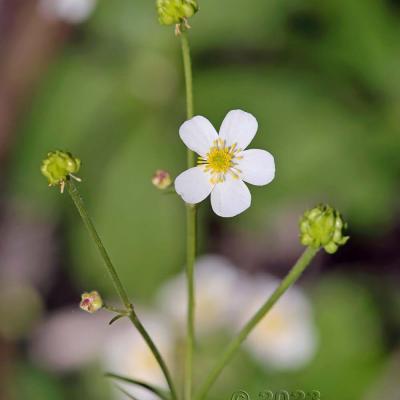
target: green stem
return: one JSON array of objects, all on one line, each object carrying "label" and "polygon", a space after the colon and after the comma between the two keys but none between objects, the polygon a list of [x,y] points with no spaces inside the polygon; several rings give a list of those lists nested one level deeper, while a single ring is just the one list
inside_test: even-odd
[{"label": "green stem", "polygon": [[110,277],[117,292],[122,302],[128,310],[131,306],[127,293],[121,282],[114,266],[90,218],[84,205],[83,200],[75,184],[70,179],[66,184],[69,193],[82,219],[85,226],[96,245],[104,262]]},{"label": "green stem", "polygon": [[185,400],[191,400],[192,392],[193,360],[193,353],[195,337],[195,299],[194,276],[194,267],[196,255],[196,235],[197,215],[196,207],[192,205],[187,205],[187,219],[186,217],[187,225],[187,265],[186,270],[188,294],[187,317],[187,334],[185,360]]},{"label": "green stem", "polygon": [[129,311],[125,309],[122,309],[118,308],[105,304],[103,304],[103,309],[104,309],[111,312],[119,314],[128,316],[129,315]]},{"label": "green stem", "polygon": [[166,379],[171,392],[171,397],[176,400],[178,397],[170,374],[166,364],[163,359],[158,349],[148,333],[132,308],[132,311],[129,317],[131,321],[135,326],[146,342],[148,346],[152,352],[158,363]]},{"label": "green stem", "polygon": [[[191,400],[192,394],[193,358],[193,352],[195,336],[194,320],[195,310],[194,268],[196,254],[197,210],[195,205],[187,205],[186,218],[186,233],[187,237],[186,244],[187,257],[186,268],[188,294],[187,317],[187,333],[185,359],[184,378],[184,396],[185,400]],[[191,60],[189,43],[187,33],[183,32],[181,36],[182,53],[185,79],[186,95],[186,109],[187,119],[191,119],[194,113],[193,98],[193,86]],[[187,165],[189,169],[196,165],[195,153],[188,149],[187,154]]]},{"label": "green stem", "polygon": [[236,337],[232,340],[219,360],[206,379],[195,399],[200,400],[205,399],[210,389],[224,368],[236,353],[243,341],[244,341],[254,328],[271,309],[279,299],[298,279],[314,257],[319,249],[308,247],[303,253],[287,275],[265,303],[258,310],[242,329]]},{"label": "green stem", "polygon": [[97,247],[103,260],[115,288],[122,302],[127,310],[129,318],[133,324],[138,330],[149,347],[157,361],[165,377],[171,392],[172,399],[177,399],[176,391],[168,369],[159,351],[137,316],[130,301],[126,291],[106,250],[90,218],[86,209],[82,198],[75,184],[70,179],[66,184],[70,195],[82,219],[84,224]]},{"label": "green stem", "polygon": [[192,118],[194,114],[193,97],[193,87],[192,70],[191,61],[190,48],[187,33],[183,32],[180,37],[181,38],[182,52],[184,71],[185,78],[186,96],[186,105],[187,117],[188,119]]}]

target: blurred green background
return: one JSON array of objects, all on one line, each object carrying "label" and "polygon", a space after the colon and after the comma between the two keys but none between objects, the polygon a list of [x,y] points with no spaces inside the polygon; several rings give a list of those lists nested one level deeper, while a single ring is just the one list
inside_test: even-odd
[{"label": "blurred green background", "polygon": [[[193,49],[195,112],[208,117],[217,128],[228,110],[239,108],[256,115],[260,128],[252,147],[266,148],[276,157],[277,175],[271,186],[252,189],[253,203],[249,211],[230,221],[213,216],[207,201],[200,208],[200,253],[221,253],[249,274],[265,271],[282,277],[301,250],[297,242],[297,219],[306,208],[325,201],[337,207],[349,222],[350,242],[334,256],[321,255],[301,283],[312,301],[319,338],[318,353],[308,365],[294,372],[263,370],[244,353],[239,355],[209,399],[229,399],[234,390],[245,389],[254,395],[262,390],[320,390],[324,399],[400,398],[400,380],[393,378],[400,362],[399,270],[400,216],[398,204],[400,168],[400,2],[396,0],[250,0],[246,1],[200,0],[200,11],[191,21],[190,41]],[[176,134],[185,117],[184,87],[179,42],[171,28],[158,25],[153,0],[98,0],[92,12],[79,23],[48,16],[37,1],[0,0],[0,128],[1,138],[0,285],[4,287],[0,294],[0,397],[6,399],[111,399],[97,362],[69,372],[52,371],[35,363],[29,352],[32,334],[43,319],[68,306],[76,306],[82,291],[96,288],[107,298],[114,294],[95,249],[89,239],[68,196],[48,188],[39,171],[40,161],[50,149],[67,149],[83,160],[80,189],[104,242],[135,302],[151,304],[160,284],[184,266],[184,206],[176,196],[160,194],[151,184],[152,172],[161,167],[175,176],[185,167],[185,148]],[[22,284],[22,293],[9,289]],[[197,374],[204,377],[205,365]]]}]

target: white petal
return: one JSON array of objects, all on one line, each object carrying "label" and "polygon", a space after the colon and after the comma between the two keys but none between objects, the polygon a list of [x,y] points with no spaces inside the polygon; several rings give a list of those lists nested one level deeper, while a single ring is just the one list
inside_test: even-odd
[{"label": "white petal", "polygon": [[260,186],[268,184],[274,179],[275,173],[275,165],[274,158],[268,151],[256,149],[251,149],[242,152],[240,155],[244,158],[240,160],[239,159],[237,168],[241,171],[240,176],[241,179],[251,184]]},{"label": "white petal", "polygon": [[175,188],[176,192],[180,195],[185,202],[191,204],[195,204],[200,202],[206,198],[210,193],[213,187],[213,186],[210,182],[210,175],[204,171],[202,166],[198,166],[187,170],[180,174],[175,180]]},{"label": "white petal", "polygon": [[251,203],[251,195],[249,190],[246,185],[242,180],[231,177],[231,175],[227,175],[225,181],[216,185],[211,193],[211,203],[213,211],[218,215],[222,217],[232,217],[237,215],[249,208]]},{"label": "white petal", "polygon": [[179,130],[179,134],[182,140],[188,148],[200,155],[205,156],[209,150],[215,140],[218,139],[218,135],[215,129],[210,122],[205,118],[201,116],[195,116],[195,117],[187,121],[182,124]]},{"label": "white petal", "polygon": [[219,134],[220,138],[226,140],[226,145],[230,146],[237,143],[237,147],[243,150],[248,146],[254,137],[257,131],[258,127],[258,123],[254,116],[248,113],[241,110],[231,110],[226,116],[222,123]]}]

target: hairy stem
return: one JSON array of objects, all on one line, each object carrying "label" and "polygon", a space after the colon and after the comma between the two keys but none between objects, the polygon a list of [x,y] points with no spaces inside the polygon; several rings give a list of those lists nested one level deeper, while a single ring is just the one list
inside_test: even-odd
[{"label": "hairy stem", "polygon": [[167,367],[158,349],[145,329],[135,312],[124,287],[108,254],[96,230],[92,221],[89,216],[84,204],[83,200],[75,184],[70,179],[66,184],[69,193],[81,217],[84,224],[97,247],[106,267],[115,288],[122,302],[126,308],[129,318],[142,336],[156,359],[165,377],[171,392],[172,399],[176,400],[177,396],[171,376]]},{"label": "hairy stem", "polygon": [[317,253],[319,249],[308,247],[303,253],[284,279],[281,282],[269,298],[259,309],[230,343],[206,379],[195,399],[200,400],[205,399],[210,389],[224,368],[236,353],[242,343],[261,320],[271,309],[279,299],[298,279]]},{"label": "hairy stem", "polygon": [[[185,400],[191,400],[192,392],[193,360],[193,352],[195,336],[194,320],[195,310],[194,268],[196,254],[197,210],[195,205],[187,205],[186,216],[186,236],[187,234],[186,247],[187,254],[186,269],[188,294],[187,317],[187,333],[185,359],[184,378],[184,396]],[[185,79],[186,93],[186,109],[187,119],[191,119],[194,113],[193,98],[193,89],[192,72],[190,50],[187,33],[183,32],[181,36],[182,53]],[[196,165],[195,153],[188,149],[187,154],[187,163],[189,169]]]}]

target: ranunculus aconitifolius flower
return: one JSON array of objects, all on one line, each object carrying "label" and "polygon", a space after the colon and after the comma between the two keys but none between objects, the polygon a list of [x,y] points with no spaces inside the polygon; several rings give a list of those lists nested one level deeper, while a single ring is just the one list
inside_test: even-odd
[{"label": "ranunculus aconitifolius flower", "polygon": [[229,112],[222,123],[219,134],[208,120],[201,116],[197,116],[185,122],[180,128],[179,133],[181,138],[187,147],[199,155],[198,165],[183,172],[175,179],[175,189],[185,202],[191,204],[199,203],[211,194],[211,203],[213,211],[221,217],[233,217],[245,211],[251,204],[251,194],[245,182],[259,186],[267,185],[275,178],[275,165],[274,158],[268,151],[256,149],[245,150],[256,134],[258,127],[257,119],[249,113],[239,110],[234,110]]}]

